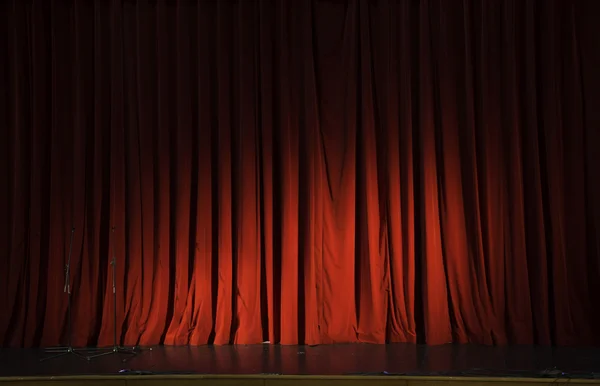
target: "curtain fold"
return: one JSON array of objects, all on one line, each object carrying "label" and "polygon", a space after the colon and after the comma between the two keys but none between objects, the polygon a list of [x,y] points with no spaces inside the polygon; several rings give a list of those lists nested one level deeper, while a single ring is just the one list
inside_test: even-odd
[{"label": "curtain fold", "polygon": [[384,342],[599,345],[600,301],[594,296],[600,289],[600,178],[597,149],[600,145],[600,41],[594,33],[600,12],[597,3],[583,1],[367,0],[257,1],[10,1],[0,3],[0,310],[0,347],[48,346],[67,343],[67,306],[63,275],[70,254],[73,345],[113,345],[113,257],[117,308],[117,336],[120,344],[206,344]]}]

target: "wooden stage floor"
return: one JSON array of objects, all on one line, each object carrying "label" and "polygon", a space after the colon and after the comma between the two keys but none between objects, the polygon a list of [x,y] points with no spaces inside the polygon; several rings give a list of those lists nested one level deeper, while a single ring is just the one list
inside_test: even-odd
[{"label": "wooden stage floor", "polygon": [[348,345],[304,346],[253,345],[245,346],[156,347],[144,350],[140,355],[125,361],[126,356],[113,355],[90,361],[71,356],[40,363],[44,351],[24,349],[0,349],[0,386],[27,386],[47,383],[52,386],[73,386],[83,384],[94,386],[190,386],[194,385],[309,386],[333,385],[342,386],[382,385],[427,386],[467,384],[474,386],[502,386],[507,383],[522,385],[534,383],[540,386],[556,383],[600,384],[600,348],[494,347],[466,345],[426,346],[403,344],[374,345],[349,344]]}]

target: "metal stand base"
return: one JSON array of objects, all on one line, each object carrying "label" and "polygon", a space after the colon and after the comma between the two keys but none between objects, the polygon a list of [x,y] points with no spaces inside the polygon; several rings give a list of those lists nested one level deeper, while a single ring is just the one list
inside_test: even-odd
[{"label": "metal stand base", "polygon": [[68,330],[67,334],[68,338],[68,346],[47,348],[45,351],[46,354],[51,354],[51,356],[40,359],[41,362],[69,355],[73,355],[82,359],[86,359],[85,355],[78,353],[81,351],[90,351],[86,349],[76,349],[72,347],[72,322],[71,318],[72,314],[71,295],[70,269],[74,234],[75,229],[74,226],[71,230],[68,255],[65,267],[65,279],[63,291],[67,296],[67,312]]},{"label": "metal stand base", "polygon": [[[114,244],[114,234],[115,228],[114,225],[111,229],[112,239],[111,248],[113,257],[109,265],[112,267],[112,283],[113,305],[113,347],[106,349],[97,349],[103,352],[85,357],[89,361],[96,358],[111,355],[121,354],[124,355],[129,355],[129,357],[122,360],[122,362],[125,362],[133,357],[137,356],[140,352],[138,346],[135,346],[131,349],[129,349],[119,346],[117,335],[117,313],[116,280],[116,257]],[[103,350],[111,350],[109,351],[105,351]]]},{"label": "metal stand base", "polygon": [[[107,351],[85,357],[89,361],[93,359],[105,356],[112,355],[119,355],[117,354],[126,355],[130,357],[122,359],[122,362],[125,362],[133,357],[137,356],[141,352],[137,350],[137,346],[130,349],[118,346],[114,346]],[[98,349],[101,350],[103,349]]]},{"label": "metal stand base", "polygon": [[42,362],[53,359],[69,355],[73,355],[81,359],[87,359],[87,357],[78,351],[88,351],[86,350],[81,350],[75,349],[71,347],[56,347],[54,348],[49,348],[45,350],[45,354],[53,354],[49,356],[41,359],[40,358],[40,362]]}]

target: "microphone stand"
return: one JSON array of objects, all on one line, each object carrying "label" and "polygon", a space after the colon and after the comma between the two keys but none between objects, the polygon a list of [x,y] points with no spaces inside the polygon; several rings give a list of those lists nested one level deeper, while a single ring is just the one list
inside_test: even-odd
[{"label": "microphone stand", "polygon": [[112,283],[113,305],[113,347],[108,351],[89,356],[85,359],[89,360],[109,355],[122,354],[131,356],[122,360],[124,362],[140,353],[135,348],[129,349],[118,345],[117,332],[117,308],[116,285],[116,257],[114,244],[115,243],[114,233],[115,229],[114,225],[111,229],[112,237],[112,258],[110,264],[112,268]]},{"label": "microphone stand", "polygon": [[48,354],[54,354],[48,357],[40,359],[40,362],[68,355],[74,355],[85,360],[87,358],[77,351],[88,351],[84,349],[76,349],[72,347],[72,313],[71,300],[70,271],[72,251],[73,243],[73,239],[75,228],[71,228],[69,251],[67,262],[65,268],[65,280],[63,292],[67,294],[68,302],[67,310],[68,326],[68,343],[66,347],[59,347],[49,348],[44,351]]}]

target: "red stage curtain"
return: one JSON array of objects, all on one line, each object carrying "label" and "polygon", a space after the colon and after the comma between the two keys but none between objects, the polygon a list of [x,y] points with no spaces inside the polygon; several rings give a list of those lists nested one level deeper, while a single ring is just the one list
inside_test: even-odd
[{"label": "red stage curtain", "polygon": [[125,344],[285,343],[384,342],[475,342],[487,344],[600,344],[600,88],[599,2],[556,0],[405,0],[220,1],[12,0],[0,4],[0,160],[0,345],[5,346],[46,346],[66,342],[66,300],[63,290],[63,270],[74,226],[72,273],[74,345],[112,344],[112,291],[109,264],[113,245],[117,256],[118,333]]}]

